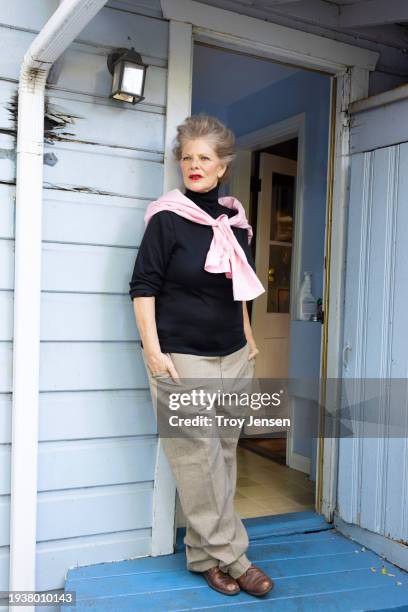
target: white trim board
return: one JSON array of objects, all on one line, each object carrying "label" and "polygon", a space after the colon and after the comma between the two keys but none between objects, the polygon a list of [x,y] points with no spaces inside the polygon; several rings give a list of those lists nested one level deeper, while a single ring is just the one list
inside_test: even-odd
[{"label": "white trim board", "polygon": [[305,113],[300,113],[279,122],[267,125],[262,128],[239,137],[236,140],[238,148],[254,150],[279,143],[297,136],[299,131],[304,129],[305,117]]},{"label": "white trim board", "polygon": [[408,83],[387,91],[356,101],[350,105],[349,112],[351,115],[366,111],[371,110],[401,101],[406,101],[408,98]]},{"label": "white trim board", "polygon": [[[151,556],[158,556],[170,553],[174,551],[174,542],[176,537],[177,527],[175,523],[175,504],[168,505],[169,500],[175,499],[176,493],[176,487],[169,463],[162,446],[162,441],[159,435],[158,439],[154,479],[154,484],[152,508],[152,527]],[[169,513],[163,510],[168,507]]]},{"label": "white trim board", "polygon": [[301,278],[300,279],[302,244],[302,228],[304,193],[305,136],[305,113],[300,113],[279,122],[267,125],[265,127],[237,138],[236,143],[237,149],[253,151],[277,144],[293,138],[298,138],[298,151],[296,185],[295,218],[294,234],[292,252],[294,255],[291,268],[291,289],[290,312],[291,320],[296,320],[296,301],[293,297],[297,295],[300,286]]},{"label": "white trim board", "polygon": [[[180,184],[180,176],[178,165],[174,162],[172,150],[173,140],[176,134],[176,127],[191,111],[192,71],[192,57],[193,50],[191,25],[177,22],[171,22],[169,28],[169,51],[167,85],[167,105],[164,156],[164,167],[163,188],[165,193]],[[159,436],[156,457],[154,491],[153,490],[152,543],[151,555],[155,556],[173,553],[176,533],[175,501],[176,497],[176,484],[162,446],[162,441]]]},{"label": "white trim board", "polygon": [[[167,77],[167,100],[165,134],[164,155],[164,182],[163,186],[164,192],[179,186],[181,179],[181,174],[173,159],[172,146],[173,140],[176,135],[176,126],[181,123],[191,113],[192,75],[193,47],[192,42],[192,25],[173,21],[169,26],[169,51]],[[180,92],[184,93],[180,97]]]},{"label": "white trim board", "polygon": [[304,32],[229,11],[202,4],[193,0],[161,0],[163,14],[166,19],[190,23],[196,28],[200,28],[196,33],[205,35],[206,30],[219,33],[223,40],[233,42],[232,38],[239,39],[239,45],[248,44],[254,51],[254,47],[261,49],[263,45],[274,60],[295,63],[300,66],[316,68],[333,73],[351,66],[356,66],[369,70],[374,70],[379,57],[378,53]]},{"label": "white trim board", "polygon": [[[350,137],[351,147],[351,153],[354,154],[402,144],[408,141],[408,127],[406,119],[408,108],[408,99],[402,99],[382,106],[367,110],[351,116],[351,133]],[[379,130],[378,126],[384,126]]]}]

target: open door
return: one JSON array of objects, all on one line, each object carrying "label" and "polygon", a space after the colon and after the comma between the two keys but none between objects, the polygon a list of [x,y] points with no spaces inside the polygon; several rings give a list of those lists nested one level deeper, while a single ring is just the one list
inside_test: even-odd
[{"label": "open door", "polygon": [[[266,291],[253,302],[252,326],[255,339],[260,352],[260,357],[256,363],[255,374],[256,378],[275,379],[285,379],[289,378],[290,307],[291,272],[296,185],[297,161],[267,153],[260,153],[259,186],[256,237],[256,265],[257,273]],[[290,436],[289,430],[281,427],[278,428],[263,426],[257,428],[256,433],[260,435],[268,435],[279,431],[279,437]],[[286,439],[286,450],[290,446]]]},{"label": "open door", "polygon": [[408,408],[407,399],[408,328],[407,307],[408,285],[408,261],[406,239],[408,232],[408,176],[406,170],[408,163],[408,100],[384,106],[380,103],[373,109],[373,98],[368,108],[353,118],[351,134],[351,177],[348,226],[343,353],[342,408],[347,410],[351,419],[343,423],[354,436],[339,438],[339,453],[336,522],[339,529],[408,570],[408,493],[407,476],[408,454]]},{"label": "open door", "polygon": [[259,378],[287,378],[289,362],[290,312],[290,296],[292,249],[296,186],[297,161],[292,160],[267,153],[260,153],[260,190],[258,202],[256,249],[256,265],[257,273],[266,291],[254,301],[252,320],[253,331],[262,359],[257,361],[255,375]]}]

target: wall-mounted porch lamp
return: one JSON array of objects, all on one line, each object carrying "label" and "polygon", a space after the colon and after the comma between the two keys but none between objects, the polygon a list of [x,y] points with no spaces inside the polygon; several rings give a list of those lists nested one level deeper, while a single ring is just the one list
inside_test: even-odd
[{"label": "wall-mounted porch lamp", "polygon": [[112,85],[111,98],[135,104],[145,99],[143,95],[147,68],[149,67],[144,64],[140,55],[132,47],[131,49],[121,48],[116,49],[108,55],[107,61],[108,69],[113,76]]}]

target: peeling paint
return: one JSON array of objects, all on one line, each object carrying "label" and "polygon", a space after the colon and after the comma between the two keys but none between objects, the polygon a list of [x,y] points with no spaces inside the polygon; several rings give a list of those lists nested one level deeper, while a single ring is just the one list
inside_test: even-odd
[{"label": "peeling paint", "polygon": [[68,114],[62,107],[59,107],[51,103],[46,99],[45,103],[44,126],[44,141],[52,145],[55,141],[66,140],[65,136],[75,136],[74,132],[63,131],[70,125],[75,125],[76,119],[80,119],[82,117],[75,115]]},{"label": "peeling paint", "polygon": [[18,94],[14,93],[11,98],[9,103],[6,107],[11,116],[12,121],[14,126],[14,130],[16,133],[17,127],[17,123],[18,101]]},{"label": "peeling paint", "polygon": [[[62,141],[69,140],[66,136],[75,136],[75,132],[63,131],[69,126],[75,124],[76,120],[83,117],[67,113],[66,110],[52,103],[46,97],[44,112],[44,141],[49,144],[52,144],[56,141]],[[15,135],[17,129],[18,107],[18,94],[14,93],[6,107],[11,116],[14,126],[14,130],[7,130],[7,133]]]},{"label": "peeling paint", "polygon": [[400,539],[395,541],[402,546],[407,547],[408,547],[408,541],[402,540],[404,539]]},{"label": "peeling paint", "polygon": [[[65,185],[61,185],[51,184],[44,181],[44,188],[52,190],[64,191],[69,192],[77,192],[91,194],[100,195],[133,199],[133,196],[130,196],[119,193],[100,190],[84,186],[77,186],[71,185],[69,186]],[[150,201],[154,200],[154,197],[146,198],[145,199]]]},{"label": "peeling paint", "polygon": [[15,137],[16,135],[16,130],[12,129],[2,128],[0,128],[0,134],[3,134]]},{"label": "peeling paint", "polygon": [[[73,144],[89,145],[97,147],[100,146],[107,147],[114,150],[118,149],[145,152],[151,154],[157,154],[161,156],[159,163],[163,161],[163,150],[140,149],[130,146],[125,146],[120,144],[108,143],[77,138],[75,132],[66,130],[68,126],[75,126],[77,119],[85,119],[81,116],[68,113],[67,110],[50,102],[46,98],[45,102],[44,123],[44,142],[52,146],[57,142],[65,142]],[[10,135],[16,136],[18,109],[18,97],[14,94],[8,105],[7,109],[11,113],[15,129],[7,130],[0,130],[0,133],[4,132]]]}]

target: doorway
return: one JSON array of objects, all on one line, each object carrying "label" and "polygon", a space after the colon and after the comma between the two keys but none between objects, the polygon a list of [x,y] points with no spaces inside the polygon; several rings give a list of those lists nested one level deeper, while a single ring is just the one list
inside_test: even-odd
[{"label": "doorway", "polygon": [[[306,265],[313,270],[317,312],[317,298],[322,296],[324,258],[328,144],[330,113],[330,77],[213,45],[195,43],[193,49],[192,97],[191,114],[204,113],[215,116],[233,130],[237,138],[237,157],[232,168],[232,177],[221,195],[234,195],[242,202],[254,232],[252,247],[258,276],[266,289],[264,294],[248,305],[253,329],[261,357],[257,359],[255,375],[259,378],[278,378],[301,377],[307,362],[308,374],[318,378],[320,370],[321,322],[298,321],[296,311],[300,277]],[[293,431],[263,427],[257,435],[241,436],[237,452],[238,472],[236,507],[242,517],[257,516],[313,509],[315,505],[316,436],[318,417],[317,406],[300,401],[290,407]],[[305,218],[305,214],[315,218],[314,230]],[[305,194],[305,172],[309,191]]]},{"label": "doorway", "polygon": [[[301,200],[301,185],[297,190],[298,147],[299,141],[297,137],[251,151],[251,167],[249,220],[255,231],[253,248],[258,275],[267,291],[250,305],[251,324],[262,359],[257,361],[255,375],[259,378],[289,378],[291,313],[295,308],[292,294],[296,275],[292,263],[295,236],[296,202]],[[241,436],[237,450],[238,475],[235,505],[237,512],[244,518],[310,510],[315,508],[314,482],[310,477],[310,462],[306,469],[301,470],[292,468],[290,432],[281,428],[277,432],[272,428],[263,427],[258,435],[249,437]]]}]

